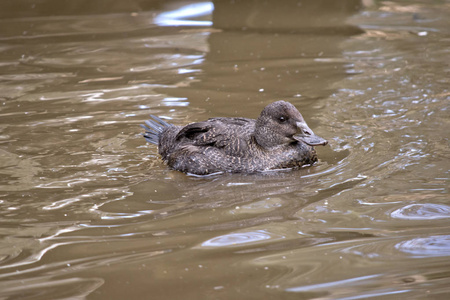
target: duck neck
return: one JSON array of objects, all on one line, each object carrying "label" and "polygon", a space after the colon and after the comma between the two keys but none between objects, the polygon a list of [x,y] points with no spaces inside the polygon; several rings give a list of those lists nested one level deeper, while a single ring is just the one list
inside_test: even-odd
[{"label": "duck neck", "polygon": [[258,119],[256,124],[254,133],[253,134],[253,138],[256,144],[257,144],[261,147],[267,150],[273,148],[279,144],[273,139],[273,133],[269,131],[267,127],[262,124],[259,124],[262,122]]}]

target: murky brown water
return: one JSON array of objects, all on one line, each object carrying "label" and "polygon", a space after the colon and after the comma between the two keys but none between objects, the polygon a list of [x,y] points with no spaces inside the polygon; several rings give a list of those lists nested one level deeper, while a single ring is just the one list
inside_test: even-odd
[{"label": "murky brown water", "polygon": [[[313,1],[248,1],[186,2],[132,1],[7,1],[0,3],[0,299],[353,299],[372,298],[448,299],[450,292],[449,114],[450,92],[450,1]],[[313,130],[330,141],[330,146],[318,148],[320,163],[297,171],[247,175],[229,174],[200,179],[169,170],[158,158],[155,147],[144,142],[139,125],[150,113],[167,117],[178,125],[215,116],[256,117],[265,105],[275,100],[286,99],[298,107]]]}]

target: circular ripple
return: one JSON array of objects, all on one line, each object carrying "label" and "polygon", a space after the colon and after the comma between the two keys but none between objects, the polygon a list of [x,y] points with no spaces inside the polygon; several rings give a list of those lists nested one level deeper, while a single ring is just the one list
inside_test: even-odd
[{"label": "circular ripple", "polygon": [[232,233],[216,237],[206,241],[202,243],[202,247],[219,247],[240,245],[245,244],[258,242],[271,239],[276,238],[271,234],[262,230],[258,230],[256,231],[248,232]]},{"label": "circular ripple", "polygon": [[417,238],[406,241],[401,242],[395,245],[395,248],[400,251],[422,257],[427,257],[434,256],[432,257],[443,256],[450,256],[450,235],[439,235],[435,236],[431,236],[423,238]]},{"label": "circular ripple", "polygon": [[424,203],[426,204],[412,204],[408,205],[396,210],[391,213],[391,217],[399,219],[418,220],[441,219],[450,218],[450,206],[437,204]]}]

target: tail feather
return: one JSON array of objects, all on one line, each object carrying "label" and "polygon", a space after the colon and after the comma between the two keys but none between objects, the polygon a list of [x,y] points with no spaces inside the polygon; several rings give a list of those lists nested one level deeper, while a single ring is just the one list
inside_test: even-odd
[{"label": "tail feather", "polygon": [[156,122],[150,119],[148,120],[146,120],[145,123],[148,127],[150,129],[158,133],[161,133],[163,130],[163,126],[162,126]]},{"label": "tail feather", "polygon": [[143,135],[146,141],[153,144],[158,145],[160,136],[164,129],[167,127],[173,126],[173,125],[166,122],[160,118],[153,115],[150,115],[151,119],[145,121],[145,125],[141,124],[140,126],[146,131]]},{"label": "tail feather", "polygon": [[154,115],[151,115],[152,118],[157,121],[165,127],[169,127],[173,125],[169,123],[168,123],[160,118]]}]

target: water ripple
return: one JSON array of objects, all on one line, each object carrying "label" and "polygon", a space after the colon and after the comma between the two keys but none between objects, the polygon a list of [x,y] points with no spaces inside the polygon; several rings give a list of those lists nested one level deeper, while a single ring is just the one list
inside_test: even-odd
[{"label": "water ripple", "polygon": [[253,243],[271,239],[282,239],[285,237],[280,235],[274,236],[275,235],[263,230],[257,230],[257,231],[234,233],[232,233],[216,237],[213,238],[202,243],[201,246],[206,248],[213,247],[227,247]]},{"label": "water ripple", "polygon": [[439,204],[426,203],[422,204],[413,204],[407,205],[401,208],[397,209],[391,213],[391,217],[398,219],[415,220],[424,220],[443,219],[450,218],[450,206]]},{"label": "water ripple", "polygon": [[414,238],[410,240],[404,241],[396,244],[394,247],[400,251],[414,255],[416,257],[429,257],[450,256],[450,235],[437,235],[421,238]]}]

